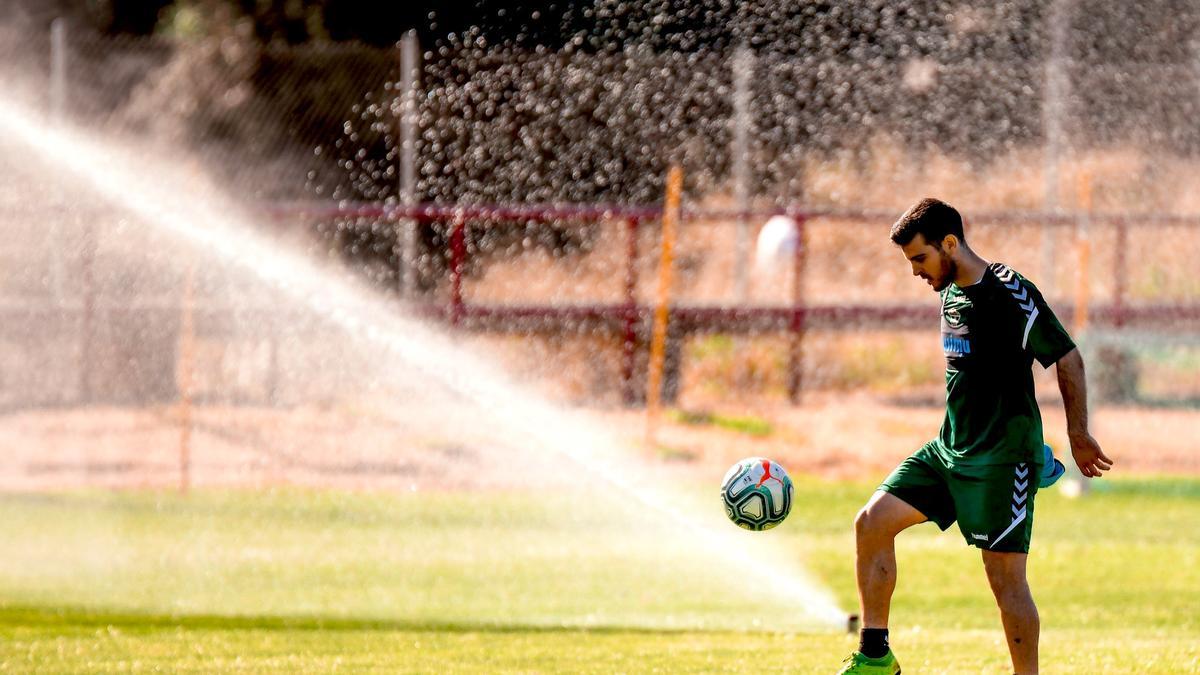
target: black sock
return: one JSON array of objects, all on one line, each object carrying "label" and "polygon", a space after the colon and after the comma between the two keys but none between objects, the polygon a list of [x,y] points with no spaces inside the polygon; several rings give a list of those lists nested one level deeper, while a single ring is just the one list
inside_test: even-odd
[{"label": "black sock", "polygon": [[888,638],[888,629],[884,628],[863,628],[861,631],[859,652],[870,658],[880,658],[887,654],[889,649]]}]

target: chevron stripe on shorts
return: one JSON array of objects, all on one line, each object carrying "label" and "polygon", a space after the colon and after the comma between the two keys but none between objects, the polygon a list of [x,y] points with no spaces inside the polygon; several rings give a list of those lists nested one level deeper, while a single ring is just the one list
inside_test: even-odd
[{"label": "chevron stripe on shorts", "polygon": [[1014,471],[1014,488],[1011,507],[1013,519],[1009,526],[990,543],[992,548],[1015,528],[1027,518],[1027,503],[1030,492],[1029,488],[1031,479],[1029,463],[1022,462],[1017,464]]}]

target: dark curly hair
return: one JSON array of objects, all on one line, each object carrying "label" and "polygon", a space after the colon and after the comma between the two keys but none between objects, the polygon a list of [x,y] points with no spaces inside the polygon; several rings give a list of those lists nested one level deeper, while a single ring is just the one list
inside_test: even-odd
[{"label": "dark curly hair", "polygon": [[898,245],[903,246],[911,242],[917,234],[921,234],[926,242],[940,249],[943,238],[952,234],[965,244],[965,238],[961,216],[953,207],[935,198],[925,198],[907,210],[896,223],[892,225],[890,233],[891,241]]}]

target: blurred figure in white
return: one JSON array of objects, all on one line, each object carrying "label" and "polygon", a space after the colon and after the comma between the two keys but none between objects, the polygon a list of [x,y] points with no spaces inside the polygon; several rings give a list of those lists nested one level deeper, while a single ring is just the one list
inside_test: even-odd
[{"label": "blurred figure in white", "polygon": [[776,272],[786,269],[790,269],[798,239],[798,225],[794,219],[785,215],[776,215],[769,219],[760,230],[757,240],[755,261],[756,269],[771,272]]},{"label": "blurred figure in white", "polygon": [[780,301],[785,299],[782,289],[790,288],[788,281],[792,270],[798,239],[798,225],[794,219],[786,215],[777,215],[770,218],[762,227],[757,237],[754,266],[754,295],[757,299]]}]

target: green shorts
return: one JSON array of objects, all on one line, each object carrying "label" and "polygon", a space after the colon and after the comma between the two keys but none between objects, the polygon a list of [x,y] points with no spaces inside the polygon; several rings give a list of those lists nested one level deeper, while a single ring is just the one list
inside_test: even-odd
[{"label": "green shorts", "polygon": [[985,550],[1027,553],[1031,542],[1035,496],[1038,486],[1039,467],[1031,463],[1006,464],[972,467],[948,467],[931,447],[931,442],[900,463],[879,487],[911,505],[945,531],[956,521],[967,543]]}]

